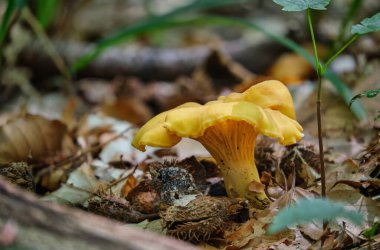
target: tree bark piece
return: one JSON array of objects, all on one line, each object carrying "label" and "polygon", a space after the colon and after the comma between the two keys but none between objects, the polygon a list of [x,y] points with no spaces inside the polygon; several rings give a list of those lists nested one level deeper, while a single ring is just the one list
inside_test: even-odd
[{"label": "tree bark piece", "polygon": [[14,223],[16,227],[15,243],[20,249],[57,250],[108,249],[116,250],[120,249],[141,250],[149,249],[162,250],[192,250],[199,249],[184,242],[183,242],[137,228],[135,228],[101,217],[72,208],[64,207],[57,204],[41,202],[33,194],[15,187],[0,177],[0,233],[3,229],[5,224],[10,221]]}]

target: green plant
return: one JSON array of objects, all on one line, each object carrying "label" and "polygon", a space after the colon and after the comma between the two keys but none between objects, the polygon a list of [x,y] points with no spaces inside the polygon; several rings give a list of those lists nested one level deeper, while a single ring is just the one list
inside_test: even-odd
[{"label": "green plant", "polygon": [[30,25],[36,36],[41,42],[61,73],[65,80],[64,85],[67,92],[72,92],[71,81],[71,75],[69,70],[64,61],[45,32],[44,28],[48,27],[54,17],[54,14],[59,6],[60,2],[56,0],[46,1],[40,0],[36,1],[37,7],[36,9],[37,17],[32,13],[30,6],[32,1],[24,0],[9,0],[7,4],[6,10],[3,16],[1,25],[0,26],[0,64],[1,66],[4,50],[2,49],[12,25],[18,21],[26,21],[26,23]]},{"label": "green plant", "polygon": [[299,224],[303,224],[314,221],[322,221],[329,220],[337,218],[344,218],[349,220],[358,225],[362,224],[363,216],[356,212],[348,210],[341,204],[337,203],[324,199],[318,198],[320,199],[304,199],[299,201],[295,204],[291,206],[287,207],[283,209],[274,217],[273,221],[268,230],[270,234],[276,233],[290,226],[298,225]]},{"label": "green plant", "polygon": [[[4,13],[0,27],[0,50],[2,50],[3,44],[4,41],[8,33],[10,27],[14,21],[15,19],[16,21],[20,13],[20,10],[26,5],[28,1],[26,0],[9,0],[8,3],[5,13]],[[0,53],[0,62],[2,58],[2,53]]]},{"label": "green plant", "polygon": [[316,102],[317,110],[318,135],[321,172],[321,193],[322,197],[326,197],[326,187],[323,143],[322,132],[321,109],[321,102],[322,80],[326,73],[329,66],[338,55],[339,55],[361,35],[380,30],[380,13],[377,14],[369,18],[364,19],[361,23],[353,26],[351,30],[352,35],[337,51],[333,53],[331,57],[324,64],[320,61],[317,48],[312,19],[312,10],[325,10],[331,0],[297,0],[293,1],[283,0],[272,0],[276,3],[282,6],[284,11],[300,11],[307,10],[307,20],[314,51],[315,64],[316,72],[318,77],[317,94]]},{"label": "green plant", "polygon": [[60,2],[59,0],[48,0],[50,1],[42,0],[38,0],[36,3],[36,15],[39,22],[41,26],[45,29],[49,26],[54,19],[56,13],[59,6]]},{"label": "green plant", "polygon": [[369,239],[370,239],[374,236],[378,234],[380,231],[380,221],[378,221],[374,223],[371,227],[364,230],[363,231],[361,234],[365,237]]},{"label": "green plant", "polygon": [[[377,96],[380,92],[380,89],[371,89],[373,90],[368,90],[361,93],[353,97],[350,102],[349,107],[351,107],[354,102],[358,99],[365,97],[369,98],[373,98]],[[377,112],[379,113],[375,116],[374,121],[375,121],[380,118],[380,111]]]}]

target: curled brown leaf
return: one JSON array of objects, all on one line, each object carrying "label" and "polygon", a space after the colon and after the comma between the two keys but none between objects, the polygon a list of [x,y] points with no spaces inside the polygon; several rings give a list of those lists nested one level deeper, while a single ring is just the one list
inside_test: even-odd
[{"label": "curled brown leaf", "polygon": [[72,145],[71,143],[66,144],[69,140],[66,126],[61,122],[57,120],[48,120],[40,116],[27,114],[21,117],[17,117],[10,120],[0,128],[0,163],[4,163],[24,161],[28,162],[37,161],[46,157],[52,156],[60,152],[64,149],[69,151]]}]

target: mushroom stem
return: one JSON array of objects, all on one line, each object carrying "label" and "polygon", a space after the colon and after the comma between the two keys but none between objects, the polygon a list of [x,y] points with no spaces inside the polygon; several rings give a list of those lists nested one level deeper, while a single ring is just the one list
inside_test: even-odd
[{"label": "mushroom stem", "polygon": [[229,196],[232,197],[243,197],[249,200],[252,205],[259,208],[264,208],[269,204],[269,200],[264,192],[257,192],[249,189],[249,185],[253,182],[260,183],[260,179],[254,160],[254,149],[257,133],[252,125],[251,125],[243,121],[226,120],[211,127],[209,127],[201,137],[197,138],[217,161],[223,175],[226,189]]}]

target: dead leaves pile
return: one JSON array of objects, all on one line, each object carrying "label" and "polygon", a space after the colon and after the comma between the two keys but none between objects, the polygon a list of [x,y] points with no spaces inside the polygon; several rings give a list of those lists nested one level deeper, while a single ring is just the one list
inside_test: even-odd
[{"label": "dead leaves pile", "polygon": [[133,126],[129,123],[99,114],[88,116],[70,131],[64,123],[56,120],[52,121],[37,115],[28,115],[12,118],[0,128],[0,134],[3,142],[0,148],[1,163],[0,174],[15,184],[40,194],[42,199],[80,207],[88,211],[126,223],[130,223],[194,243],[208,249],[229,247],[248,249],[317,249],[324,237],[323,249],[329,249],[358,246],[368,239],[362,235],[364,228],[370,228],[378,222],[380,215],[378,199],[380,185],[376,175],[380,153],[378,139],[374,139],[365,152],[361,153],[359,161],[347,160],[341,163],[329,162],[327,170],[327,185],[329,199],[346,203],[349,208],[365,215],[366,221],[362,228],[343,221],[330,221],[330,231],[323,231],[320,222],[294,227],[275,235],[267,235],[266,229],[278,211],[301,198],[314,197],[319,193],[319,182],[318,155],[313,147],[300,145],[284,148],[280,147],[271,140],[262,138],[256,148],[257,162],[262,174],[262,188],[273,201],[266,210],[256,210],[249,207],[245,200],[226,198],[222,179],[214,162],[201,157],[191,157],[179,162],[174,160],[177,153],[170,151],[155,151],[149,148],[147,153],[141,153],[129,146],[133,135]]},{"label": "dead leaves pile", "polygon": [[[278,211],[301,198],[315,197],[319,195],[320,183],[318,154],[313,146],[299,144],[286,148],[269,139],[262,138],[255,147],[256,163],[261,174],[262,184],[252,183],[249,188],[256,191],[265,192],[273,202],[264,211],[251,208],[245,200],[227,198],[223,182],[214,160],[205,156],[203,151],[199,151],[199,145],[186,141],[169,150],[148,149],[144,154],[131,147],[131,142],[135,132],[135,124],[140,125],[150,118],[153,113],[171,108],[185,101],[205,102],[215,96],[217,91],[226,91],[225,83],[213,73],[213,69],[226,69],[229,81],[241,82],[235,89],[246,89],[264,76],[256,76],[214,51],[205,63],[194,73],[193,78],[181,78],[175,83],[153,82],[143,86],[139,80],[119,78],[110,83],[90,82],[83,81],[79,83],[85,101],[97,106],[97,111],[83,115],[80,120],[75,119],[76,100],[68,100],[60,121],[37,115],[26,114],[12,117],[0,127],[0,175],[23,188],[30,190],[40,195],[42,200],[56,202],[73,206],[126,223],[188,241],[208,249],[351,249],[361,245],[376,244],[380,241],[378,224],[380,216],[379,198],[380,188],[379,176],[380,156],[380,143],[378,134],[360,154],[335,160],[333,148],[326,153],[328,198],[345,203],[348,208],[362,213],[365,218],[364,226],[359,227],[342,220],[330,221],[328,230],[324,230],[319,222],[293,227],[275,235],[267,235],[267,228]],[[291,82],[300,81],[310,73],[309,68],[296,58],[290,57],[277,62],[280,66],[288,60],[305,67],[298,73],[291,73],[298,79],[287,79]],[[270,73],[279,77],[287,77],[274,66]],[[214,82],[218,82],[218,87],[210,86]],[[183,159],[183,154],[190,157]]]}]

